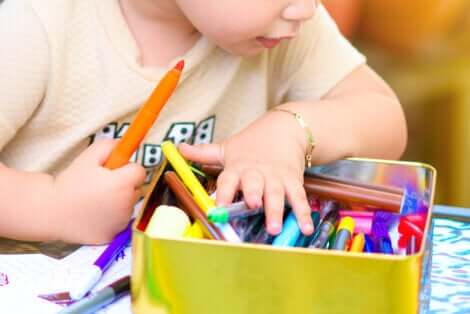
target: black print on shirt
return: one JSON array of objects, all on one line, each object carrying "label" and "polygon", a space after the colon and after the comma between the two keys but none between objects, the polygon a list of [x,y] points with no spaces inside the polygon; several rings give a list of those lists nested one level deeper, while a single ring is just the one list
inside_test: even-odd
[{"label": "black print on shirt", "polygon": [[164,140],[169,140],[176,144],[179,144],[184,142],[189,143],[193,143],[192,139],[196,128],[196,123],[192,122],[178,122],[172,124],[165,137]]},{"label": "black print on shirt", "polygon": [[[163,140],[169,140],[176,144],[179,144],[184,142],[194,144],[204,144],[211,143],[213,139],[216,117],[211,115],[210,117],[197,123],[195,122],[177,122],[172,124],[166,134]],[[146,184],[151,182],[154,172],[161,162],[163,157],[160,144],[143,143],[136,151],[129,162],[139,162],[147,171]],[[97,140],[105,138],[112,139],[118,139],[122,137],[129,127],[130,123],[126,122],[119,125],[115,121],[105,126],[98,132],[90,137],[90,145]]]},{"label": "black print on shirt", "polygon": [[[90,145],[97,140],[106,138],[107,139],[118,139],[122,137],[127,130],[130,124],[129,122],[123,123],[119,128],[117,123],[116,122],[112,122],[107,125],[100,130],[100,131],[93,135],[91,137]],[[130,162],[136,163],[138,159],[139,155],[139,148],[132,156],[130,160]]]},{"label": "black print on shirt", "polygon": [[211,143],[213,139],[213,135],[215,124],[215,116],[212,116],[202,121],[197,126],[193,142],[195,144],[206,144]]}]

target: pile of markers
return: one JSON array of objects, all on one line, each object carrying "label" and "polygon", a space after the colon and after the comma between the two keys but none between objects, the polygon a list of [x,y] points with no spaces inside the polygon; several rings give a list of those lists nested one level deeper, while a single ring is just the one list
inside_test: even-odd
[{"label": "pile of markers", "polygon": [[263,208],[248,209],[240,196],[235,203],[225,207],[216,207],[214,200],[208,195],[215,191],[215,178],[218,172],[210,168],[195,169],[186,162],[171,142],[164,142],[162,149],[168,163],[162,171],[160,181],[153,192],[160,199],[154,200],[156,209],[141,218],[142,229],[151,237],[159,236],[205,238],[223,241],[252,243],[270,245],[278,247],[301,247],[309,249],[325,249],[357,252],[408,255],[418,252],[423,239],[428,207],[423,198],[411,188],[403,189],[389,188],[316,177],[305,178],[305,185],[311,208],[311,217],[314,223],[314,232],[308,236],[302,234],[290,206],[286,202],[283,227],[281,233],[275,236],[268,234],[265,224],[265,214]]},{"label": "pile of markers", "polygon": [[315,231],[310,236],[302,235],[294,214],[286,205],[286,212],[282,232],[276,236],[272,236],[266,232],[264,213],[262,209],[252,210],[246,208],[244,202],[235,203],[227,208],[219,208],[209,211],[209,220],[216,222],[228,222],[235,230],[243,242],[269,244],[278,247],[298,247],[358,252],[392,254],[413,254],[417,252],[423,237],[426,215],[422,214],[414,214],[402,215],[385,211],[375,210],[356,210],[345,209],[341,203],[333,200],[320,200],[315,197],[310,197],[311,210],[311,218],[314,223]]}]

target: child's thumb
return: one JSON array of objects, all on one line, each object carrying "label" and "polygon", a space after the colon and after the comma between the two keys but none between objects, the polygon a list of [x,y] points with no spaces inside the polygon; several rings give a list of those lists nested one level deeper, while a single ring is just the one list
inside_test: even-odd
[{"label": "child's thumb", "polygon": [[191,145],[184,143],[177,146],[182,155],[187,159],[194,162],[204,164],[211,164],[224,165],[224,150],[222,144],[209,144]]},{"label": "child's thumb", "polygon": [[81,154],[80,159],[83,162],[100,166],[104,164],[110,155],[113,149],[116,145],[118,141],[109,139],[103,139],[95,142],[91,145]]}]

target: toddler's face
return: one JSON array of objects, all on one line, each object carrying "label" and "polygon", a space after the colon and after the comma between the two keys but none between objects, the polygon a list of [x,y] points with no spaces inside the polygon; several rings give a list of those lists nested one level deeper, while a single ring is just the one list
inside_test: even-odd
[{"label": "toddler's face", "polygon": [[256,55],[264,49],[276,46],[281,40],[291,38],[296,35],[301,23],[313,16],[315,9],[318,5],[317,0],[175,0],[183,12],[198,31],[213,41],[219,46],[228,52],[236,55],[249,56]]}]

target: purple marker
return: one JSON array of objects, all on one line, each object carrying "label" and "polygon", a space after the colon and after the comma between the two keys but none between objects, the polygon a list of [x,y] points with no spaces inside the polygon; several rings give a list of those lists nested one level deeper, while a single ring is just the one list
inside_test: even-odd
[{"label": "purple marker", "polygon": [[133,218],[126,228],[115,236],[113,240],[103,252],[96,260],[93,265],[91,265],[85,269],[85,273],[82,280],[79,280],[70,290],[70,297],[74,300],[80,300],[85,296],[87,292],[91,290],[101,278],[103,274],[121,252],[126,248],[130,241],[132,236],[132,224],[134,220]]}]

